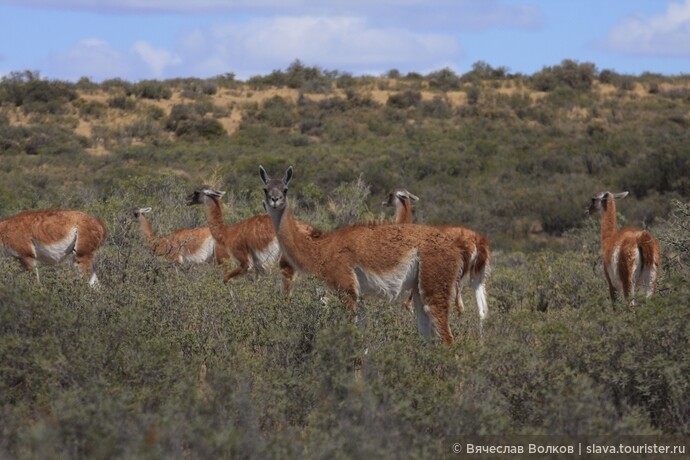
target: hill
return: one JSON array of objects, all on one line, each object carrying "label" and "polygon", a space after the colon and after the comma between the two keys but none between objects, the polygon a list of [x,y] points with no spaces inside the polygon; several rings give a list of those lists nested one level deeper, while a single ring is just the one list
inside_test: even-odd
[{"label": "hill", "polygon": [[[687,139],[689,78],[648,75],[635,78],[593,69],[591,65],[567,61],[531,76],[509,75],[478,62],[470,73],[460,76],[445,70],[422,76],[354,77],[307,67],[296,61],[288,70],[238,83],[231,74],[207,80],[192,79],[130,83],[118,79],[95,84],[85,79],[75,84],[44,80],[29,71],[4,77],[0,89],[0,114],[6,175],[2,179],[6,206],[14,210],[25,206],[12,192],[21,189],[16,171],[33,171],[40,162],[42,189],[54,178],[60,187],[77,186],[99,191],[101,185],[134,175],[155,176],[171,172],[192,183],[214,172],[226,186],[244,195],[256,189],[250,181],[259,162],[278,167],[291,163],[308,179],[314,205],[324,206],[333,188],[360,177],[370,187],[369,218],[380,213],[375,203],[390,189],[402,185],[420,195],[419,218],[429,223],[462,222],[488,232],[501,247],[539,247],[557,242],[564,231],[582,226],[581,210],[590,194],[602,189],[629,189],[634,196],[627,213],[632,222],[649,224],[668,213],[670,200],[689,196]],[[66,163],[80,168],[66,170]]]}]

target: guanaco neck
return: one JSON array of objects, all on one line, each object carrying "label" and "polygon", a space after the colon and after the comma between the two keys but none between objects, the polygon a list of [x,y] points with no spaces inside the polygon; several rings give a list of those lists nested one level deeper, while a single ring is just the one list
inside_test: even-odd
[{"label": "guanaco neck", "polygon": [[616,208],[615,201],[611,195],[606,198],[606,204],[602,215],[601,222],[601,242],[613,236],[617,231],[617,223]]},{"label": "guanaco neck", "polygon": [[217,240],[223,239],[223,231],[226,226],[226,224],[223,218],[222,210],[220,202],[217,197],[206,196],[204,200],[205,206],[206,208],[208,225],[212,235]]},{"label": "guanaco neck", "polygon": [[307,237],[307,235],[300,231],[297,222],[288,206],[287,199],[284,207],[279,210],[268,208],[268,213],[273,223],[275,231],[283,253],[293,267],[297,268],[302,271],[315,274],[319,272],[319,261],[322,260],[319,256],[317,245]]},{"label": "guanaco neck", "polygon": [[398,199],[396,209],[396,216],[395,223],[400,224],[409,223],[413,223],[412,205],[410,200],[402,200]]},{"label": "guanaco neck", "polygon": [[156,238],[156,235],[150,223],[143,213],[141,213],[138,218],[140,225],[141,232],[147,244],[149,245],[153,244]]}]

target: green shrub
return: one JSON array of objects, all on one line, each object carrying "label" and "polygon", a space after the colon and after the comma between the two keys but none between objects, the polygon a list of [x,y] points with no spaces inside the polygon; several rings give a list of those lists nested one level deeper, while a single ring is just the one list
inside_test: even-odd
[{"label": "green shrub", "polygon": [[343,89],[347,90],[352,89],[358,84],[356,78],[351,75],[347,73],[342,73],[336,80],[336,88]]},{"label": "green shrub", "polygon": [[2,143],[6,149],[5,152],[12,153],[26,153],[30,155],[53,155],[72,154],[80,152],[88,145],[88,140],[75,134],[71,129],[67,129],[54,125],[48,125],[42,126],[23,127],[12,127],[0,128],[0,132],[4,133]]},{"label": "green shrub", "polygon": [[621,90],[630,91],[634,90],[636,85],[635,84],[635,80],[631,77],[622,77],[618,83],[618,86]]},{"label": "green shrub", "polygon": [[116,92],[121,92],[127,95],[132,94],[132,90],[133,84],[127,81],[120,78],[115,78],[109,79],[103,81],[100,86],[103,90],[109,93]]},{"label": "green shrub", "polygon": [[660,92],[665,97],[674,100],[682,100],[687,101],[690,96],[690,91],[686,88],[676,88]]},{"label": "green shrub", "polygon": [[335,112],[333,113],[344,112],[348,107],[348,103],[340,97],[331,97],[320,100],[318,104],[319,109],[325,112]]},{"label": "green shrub", "polygon": [[226,130],[218,120],[206,117],[205,114],[209,111],[210,107],[204,103],[198,103],[194,104],[177,104],[172,107],[171,112],[165,123],[165,129],[172,131],[179,137],[190,139],[212,139],[221,137],[227,134]]},{"label": "green shrub", "polygon": [[192,126],[179,128],[175,131],[178,136],[189,136],[198,137],[204,139],[216,139],[228,135],[223,125],[218,120],[210,118],[203,118]]},{"label": "green shrub", "polygon": [[172,92],[166,83],[155,80],[143,80],[133,85],[132,90],[133,94],[141,98],[158,100],[163,99],[170,99]]},{"label": "green shrub", "polygon": [[412,107],[416,107],[420,104],[422,100],[422,94],[418,91],[413,91],[409,90],[403,92],[390,95],[387,101],[387,106],[402,109],[406,109]]},{"label": "green shrub", "polygon": [[108,106],[112,108],[121,109],[121,110],[130,111],[135,109],[137,105],[135,100],[125,95],[121,95],[117,96],[114,96],[108,99]]},{"label": "green shrub", "polygon": [[616,80],[621,76],[618,73],[610,69],[603,69],[599,74],[598,78],[600,83],[607,84],[615,84]]},{"label": "green shrub", "polygon": [[303,92],[308,93],[326,93],[331,91],[332,82],[333,78],[338,76],[336,72],[324,72],[321,68],[307,66],[299,60],[294,60],[285,71],[275,70],[266,77],[254,76],[248,82],[253,88],[257,89],[267,86],[287,87],[294,89],[299,89]]},{"label": "green shrub", "polygon": [[348,142],[355,140],[361,137],[363,131],[359,124],[353,120],[349,119],[335,118],[324,120],[324,131],[328,140],[335,143]]},{"label": "green shrub", "polygon": [[421,107],[423,115],[435,118],[444,119],[448,119],[452,114],[452,107],[450,103],[444,99],[436,95],[431,101],[427,101],[423,102]]},{"label": "green shrub", "polygon": [[12,72],[0,80],[0,105],[8,103],[21,108],[25,114],[62,114],[67,112],[66,104],[77,98],[77,93],[73,85],[67,82],[42,79],[38,72],[26,71],[22,72]]},{"label": "green shrub", "polygon": [[156,106],[150,106],[146,108],[146,115],[151,119],[156,121],[160,121],[161,120],[165,117],[166,113],[164,109],[160,107]]},{"label": "green shrub", "polygon": [[98,88],[98,84],[94,82],[88,77],[82,77],[76,82],[75,87],[76,89],[87,93],[91,93],[95,92]]},{"label": "green shrub", "polygon": [[349,106],[353,108],[363,108],[376,109],[380,107],[380,104],[373,99],[370,94],[366,93],[362,93],[351,89],[346,89],[346,95],[347,101]]},{"label": "green shrub", "polygon": [[183,80],[183,88],[181,94],[183,97],[190,98],[198,98],[215,95],[218,91],[218,86],[216,82],[210,80],[190,79]]},{"label": "green shrub", "polygon": [[508,73],[508,69],[504,67],[495,68],[483,61],[477,61],[472,66],[472,70],[462,75],[461,80],[463,82],[477,83],[482,80],[495,79],[501,79],[506,77]]},{"label": "green shrub", "polygon": [[308,118],[304,118],[299,124],[299,129],[300,133],[315,136],[320,136],[322,133],[322,121],[318,119]]},{"label": "green shrub", "polygon": [[339,227],[344,225],[351,224],[364,220],[367,212],[366,203],[367,198],[370,194],[369,186],[364,181],[361,175],[356,179],[358,180],[348,183],[344,183],[334,189],[332,197],[329,199],[328,208],[329,212],[334,223],[333,227]]},{"label": "green shrub", "polygon": [[541,71],[533,75],[530,80],[532,87],[540,91],[551,91],[561,86],[565,86],[577,90],[588,90],[592,87],[596,74],[596,69],[593,63],[578,63],[575,61],[566,59],[562,61],[560,65],[551,67],[546,67]]},{"label": "green shrub", "polygon": [[434,72],[427,75],[427,80],[428,78],[430,88],[437,89],[444,92],[458,90],[462,86],[461,79],[451,69],[447,68]]},{"label": "green shrub", "polygon": [[649,154],[642,160],[631,165],[621,172],[619,182],[621,186],[629,190],[639,197],[643,197],[653,190],[663,193],[673,191],[686,195],[690,194],[690,181],[686,173],[690,167],[690,151],[671,148],[665,148],[661,151]]},{"label": "green shrub", "polygon": [[88,120],[96,119],[100,119],[104,117],[106,113],[106,106],[102,103],[95,101],[89,101],[79,106],[79,114],[81,118]]},{"label": "green shrub", "polygon": [[269,126],[277,128],[284,128],[291,127],[294,123],[294,118],[292,112],[293,106],[286,100],[279,96],[275,96],[265,101],[261,110],[257,115],[257,119],[260,121],[266,122]]},{"label": "green shrub", "polygon": [[678,200],[673,200],[672,205],[672,211],[665,226],[662,227],[658,236],[663,249],[662,253],[664,257],[663,262],[667,269],[674,273],[679,273],[687,275],[690,271],[690,204],[682,202]]},{"label": "green shrub", "polygon": [[465,91],[467,95],[468,104],[471,105],[475,105],[479,102],[481,94],[481,92],[480,88],[476,85],[472,85],[465,89]]},{"label": "green shrub", "polygon": [[519,118],[525,118],[529,112],[532,103],[529,94],[525,92],[517,92],[510,95],[507,100],[507,103]]}]

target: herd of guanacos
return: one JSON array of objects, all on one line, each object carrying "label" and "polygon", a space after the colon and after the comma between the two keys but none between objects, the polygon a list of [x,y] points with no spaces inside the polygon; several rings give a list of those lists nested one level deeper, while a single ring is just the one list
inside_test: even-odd
[{"label": "herd of guanacos", "polygon": [[[395,220],[391,222],[370,222],[344,226],[325,233],[294,217],[288,203],[288,192],[294,169],[289,166],[281,178],[272,179],[261,165],[259,171],[264,187],[264,207],[267,212],[233,224],[225,223],[221,199],[225,193],[204,185],[188,196],[187,203],[205,205],[209,226],[183,229],[164,236],[157,236],[146,216],[152,208],[136,208],[131,212],[139,224],[146,244],[157,255],[179,263],[202,263],[215,262],[225,268],[224,281],[248,272],[263,272],[277,264],[280,268],[283,294],[288,297],[296,272],[315,275],[353,311],[361,294],[372,294],[392,300],[406,296],[405,306],[416,313],[417,329],[425,339],[450,344],[454,340],[449,325],[449,312],[453,305],[461,312],[465,309],[459,292],[465,283],[473,287],[480,318],[480,331],[488,310],[485,286],[491,259],[489,239],[476,231],[459,225],[430,226],[413,223],[412,203],[420,199],[401,187],[390,192],[382,205],[395,207]],[[107,235],[106,227],[100,219],[77,210],[63,209],[24,210],[0,222],[0,246],[6,254],[19,260],[27,271],[34,271],[38,280],[38,263],[56,265],[69,258],[93,287],[99,285],[94,266],[94,255]],[[648,297],[654,293],[660,264],[659,244],[649,231],[631,227],[617,229],[616,202],[629,193],[600,192],[592,197],[587,213],[601,216],[601,245],[606,279],[612,304],[621,290],[628,306],[634,305],[634,294],[639,286]],[[233,260],[235,265],[222,262],[227,259]]]}]

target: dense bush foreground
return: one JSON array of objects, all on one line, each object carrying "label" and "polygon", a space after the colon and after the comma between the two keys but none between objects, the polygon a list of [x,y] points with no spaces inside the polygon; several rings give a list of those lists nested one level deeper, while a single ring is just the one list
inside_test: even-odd
[{"label": "dense bush foreground", "polygon": [[[531,76],[517,75],[479,63],[462,77],[447,69],[424,76],[391,71],[385,78],[357,77],[294,64],[288,70],[240,83],[230,74],[210,80],[67,82],[45,81],[29,71],[0,79],[0,219],[27,208],[71,207],[103,218],[110,233],[96,260],[102,288],[94,292],[65,268],[41,267],[41,285],[9,259],[0,259],[0,458],[426,458],[451,455],[451,445],[473,435],[690,435],[690,147],[690,78],[646,74],[635,78],[568,61]],[[411,314],[396,304],[366,298],[359,307],[356,325],[316,279],[300,277],[289,302],[280,298],[278,272],[224,284],[218,267],[176,267],[147,253],[129,216],[132,206],[152,206],[150,217],[159,233],[205,223],[203,208],[183,206],[185,195],[203,181],[228,191],[228,222],[246,218],[262,211],[258,164],[277,176],[290,163],[296,168],[291,201],[299,218],[325,229],[360,220],[384,218],[379,203],[391,188],[404,186],[420,197],[415,216],[424,223],[463,223],[490,236],[495,258],[488,286],[490,315],[480,339],[476,307],[469,288],[464,291],[466,314],[452,314],[453,347],[423,345]],[[603,190],[632,192],[619,206],[621,224],[649,227],[662,243],[663,268],[658,294],[629,310],[609,305],[599,254],[597,222],[581,216],[590,196]]]},{"label": "dense bush foreground", "polygon": [[[629,311],[621,305],[613,312],[608,302],[597,251],[595,224],[566,236],[571,250],[561,252],[497,253],[489,287],[490,319],[480,340],[476,308],[469,289],[465,293],[467,312],[462,318],[452,313],[456,343],[451,347],[424,345],[416,332],[412,315],[399,304],[367,299],[360,305],[355,325],[338,302],[325,296],[321,282],[300,277],[289,302],[281,299],[277,272],[224,285],[216,266],[175,267],[142,250],[137,230],[125,217],[131,197],[115,196],[99,207],[112,232],[97,261],[102,288],[94,292],[66,269],[42,268],[42,285],[7,258],[0,261],[0,365],[1,457],[36,458],[228,458],[295,458],[396,457],[401,451],[416,459],[449,454],[451,444],[469,435],[554,434],[565,435],[686,434],[690,433],[690,324],[688,260],[690,209],[676,202],[675,213],[658,232],[667,257],[659,295]],[[166,227],[164,214],[200,219],[196,208],[162,204],[157,227]],[[236,202],[239,211],[248,203]]]}]

